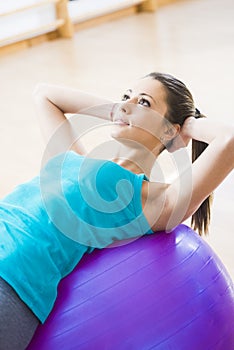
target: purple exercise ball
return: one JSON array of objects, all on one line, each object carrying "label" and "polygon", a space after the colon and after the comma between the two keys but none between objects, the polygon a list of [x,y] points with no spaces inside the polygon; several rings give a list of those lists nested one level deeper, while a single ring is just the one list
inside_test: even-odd
[{"label": "purple exercise ball", "polygon": [[84,256],[72,273],[60,282],[58,290],[58,296],[54,307],[45,324],[39,326],[27,350],[69,350],[73,349],[84,350],[144,350],[148,349],[167,350],[234,350],[234,288],[233,283],[223,264],[205,241],[196,233],[185,225],[180,225],[169,234],[162,232],[142,237],[128,244],[113,248],[98,250]]}]

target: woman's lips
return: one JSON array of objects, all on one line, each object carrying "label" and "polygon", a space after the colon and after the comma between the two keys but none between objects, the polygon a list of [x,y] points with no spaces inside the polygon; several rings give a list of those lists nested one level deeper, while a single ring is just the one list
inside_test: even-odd
[{"label": "woman's lips", "polygon": [[114,122],[114,124],[121,125],[129,125],[129,123],[128,122],[123,120],[124,119],[116,119]]}]

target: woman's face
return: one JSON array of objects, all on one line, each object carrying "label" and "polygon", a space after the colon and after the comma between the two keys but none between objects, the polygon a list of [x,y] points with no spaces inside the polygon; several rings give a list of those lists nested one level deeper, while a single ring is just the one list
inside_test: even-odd
[{"label": "woman's face", "polygon": [[162,129],[165,125],[165,119],[164,117],[167,111],[166,94],[163,86],[159,81],[149,77],[140,80],[130,89],[125,92],[120,103],[116,105],[113,115],[113,120],[114,124],[111,131],[111,136],[115,139],[123,143],[127,142],[128,140],[133,141],[137,144],[145,145],[149,149],[153,149],[159,142],[162,133]]}]

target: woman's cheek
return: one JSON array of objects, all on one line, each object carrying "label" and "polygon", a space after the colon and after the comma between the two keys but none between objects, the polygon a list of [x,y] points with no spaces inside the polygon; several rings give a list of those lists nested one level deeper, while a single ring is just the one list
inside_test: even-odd
[{"label": "woman's cheek", "polygon": [[160,133],[163,121],[163,117],[162,117],[154,111],[150,111],[150,112],[140,115],[140,113],[132,119],[131,124],[133,126],[137,127],[151,135],[158,138],[160,137]]}]

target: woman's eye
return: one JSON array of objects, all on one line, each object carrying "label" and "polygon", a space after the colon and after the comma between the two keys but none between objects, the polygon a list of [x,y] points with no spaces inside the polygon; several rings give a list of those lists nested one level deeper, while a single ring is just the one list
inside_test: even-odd
[{"label": "woman's eye", "polygon": [[146,107],[150,107],[151,106],[149,101],[144,98],[140,98],[142,99],[139,99],[138,103]]},{"label": "woman's eye", "polygon": [[124,94],[121,99],[122,101],[126,101],[126,100],[130,99],[130,96],[126,94]]}]

